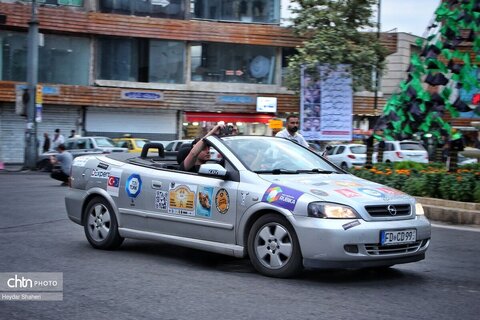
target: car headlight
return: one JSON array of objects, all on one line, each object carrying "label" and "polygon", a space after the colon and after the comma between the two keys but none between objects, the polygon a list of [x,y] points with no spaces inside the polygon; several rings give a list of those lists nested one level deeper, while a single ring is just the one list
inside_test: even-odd
[{"label": "car headlight", "polygon": [[313,202],[308,205],[308,216],[311,217],[322,218],[345,219],[358,218],[358,214],[353,208],[344,205],[333,203],[317,202]]},{"label": "car headlight", "polygon": [[420,216],[425,214],[424,212],[423,205],[422,207],[421,203],[416,203],[415,206],[415,212],[417,216]]}]

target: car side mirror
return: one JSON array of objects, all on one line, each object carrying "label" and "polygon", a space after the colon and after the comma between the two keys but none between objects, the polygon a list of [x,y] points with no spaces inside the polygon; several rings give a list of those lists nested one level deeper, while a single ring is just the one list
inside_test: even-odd
[{"label": "car side mirror", "polygon": [[227,173],[227,170],[219,164],[215,163],[208,163],[200,166],[198,173],[201,175],[211,176],[220,177],[226,177]]}]

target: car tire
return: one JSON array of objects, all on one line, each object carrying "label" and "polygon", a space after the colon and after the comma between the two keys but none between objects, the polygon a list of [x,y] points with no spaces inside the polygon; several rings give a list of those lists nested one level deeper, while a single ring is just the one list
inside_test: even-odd
[{"label": "car tire", "polygon": [[348,164],[344,162],[342,162],[340,166],[341,169],[347,171],[349,170]]},{"label": "car tire", "polygon": [[119,234],[118,229],[118,225],[114,211],[108,201],[102,197],[94,197],[88,204],[84,212],[84,231],[87,239],[94,248],[108,250],[116,249],[121,245],[124,239]]},{"label": "car tire", "polygon": [[302,270],[302,257],[299,242],[295,232],[293,228],[285,218],[277,214],[267,214],[262,216],[253,224],[248,237],[248,252],[250,260],[255,269],[262,274],[271,277],[286,278],[294,276]]}]

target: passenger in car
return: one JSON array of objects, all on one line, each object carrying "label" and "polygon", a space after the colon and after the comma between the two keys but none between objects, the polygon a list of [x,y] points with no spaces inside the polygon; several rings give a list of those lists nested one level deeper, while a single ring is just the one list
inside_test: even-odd
[{"label": "passenger in car", "polygon": [[198,138],[193,141],[191,149],[183,160],[180,158],[176,160],[180,162],[180,170],[191,172],[198,172],[201,165],[207,162],[210,158],[210,148],[204,140],[207,137],[211,135],[218,135],[225,124],[218,124],[210,130],[203,138]]}]

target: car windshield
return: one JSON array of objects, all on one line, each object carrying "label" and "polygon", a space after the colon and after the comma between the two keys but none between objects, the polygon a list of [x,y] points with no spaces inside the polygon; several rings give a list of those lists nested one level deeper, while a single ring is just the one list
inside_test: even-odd
[{"label": "car windshield", "polygon": [[351,146],[350,149],[353,154],[365,154],[367,151],[367,147],[363,145],[359,146]]},{"label": "car windshield", "polygon": [[115,147],[115,144],[112,139],[104,137],[99,137],[101,138],[94,138],[95,141],[98,147]]},{"label": "car windshield", "polygon": [[222,140],[245,166],[249,170],[259,173],[270,173],[277,174],[284,173],[288,174],[303,173],[337,173],[339,171],[315,153],[287,139],[271,137],[241,136],[235,136],[233,137],[224,137]]},{"label": "car windshield", "polygon": [[423,146],[419,143],[413,142],[401,142],[400,145],[400,149],[403,150],[425,150]]}]

